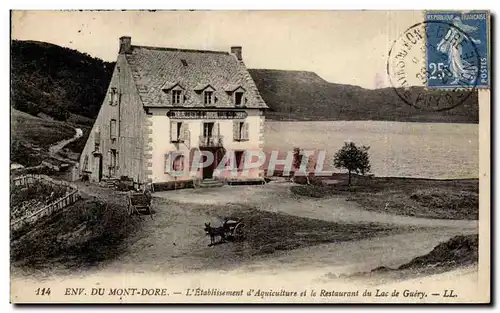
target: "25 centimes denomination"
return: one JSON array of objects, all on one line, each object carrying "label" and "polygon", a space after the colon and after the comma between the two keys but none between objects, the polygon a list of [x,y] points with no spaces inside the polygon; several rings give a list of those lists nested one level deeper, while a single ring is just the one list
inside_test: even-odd
[{"label": "25 centimes denomination", "polygon": [[[409,27],[392,45],[387,62],[387,72],[392,86],[397,95],[406,103],[421,110],[440,111],[448,110],[462,104],[470,98],[475,96],[477,87],[480,82],[481,56],[477,44],[483,42],[471,36],[467,31],[471,32],[473,28],[464,26],[459,16],[451,16],[451,18],[438,18],[434,15],[426,14],[427,20]],[[487,82],[487,78],[481,84]]]}]

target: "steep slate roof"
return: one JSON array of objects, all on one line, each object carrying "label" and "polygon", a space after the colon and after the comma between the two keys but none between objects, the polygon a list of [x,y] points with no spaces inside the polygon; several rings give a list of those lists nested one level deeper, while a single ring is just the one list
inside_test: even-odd
[{"label": "steep slate roof", "polygon": [[[234,107],[232,94],[227,90],[229,86],[235,89],[240,86],[246,90],[245,95],[244,107],[251,108],[268,108],[259,93],[257,88],[246,67],[242,61],[237,60],[235,56],[227,52],[192,50],[138,46],[132,46],[132,52],[125,55],[132,72],[140,97],[145,107],[204,107],[203,100],[203,93],[195,90],[201,86],[212,86],[215,90],[214,94],[216,101],[211,107],[229,108]],[[185,97],[184,103],[173,105],[171,95],[163,90],[174,87],[177,83],[184,88]]]}]

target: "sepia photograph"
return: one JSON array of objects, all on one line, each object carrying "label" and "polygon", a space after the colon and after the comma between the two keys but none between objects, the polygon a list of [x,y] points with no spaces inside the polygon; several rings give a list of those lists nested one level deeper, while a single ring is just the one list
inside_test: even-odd
[{"label": "sepia photograph", "polygon": [[11,10],[10,20],[10,302],[16,303],[490,303],[490,82],[490,12],[485,10],[354,11],[154,11],[59,11]]}]

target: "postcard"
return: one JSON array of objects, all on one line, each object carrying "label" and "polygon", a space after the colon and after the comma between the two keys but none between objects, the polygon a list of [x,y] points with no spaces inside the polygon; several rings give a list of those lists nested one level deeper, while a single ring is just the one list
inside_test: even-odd
[{"label": "postcard", "polygon": [[10,263],[11,303],[490,303],[490,240],[490,104],[491,72],[489,11],[195,11],[15,11],[11,11],[10,178]]}]

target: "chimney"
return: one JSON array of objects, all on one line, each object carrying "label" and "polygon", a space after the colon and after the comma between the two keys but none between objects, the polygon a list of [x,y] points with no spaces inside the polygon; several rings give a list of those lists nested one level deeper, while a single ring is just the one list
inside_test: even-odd
[{"label": "chimney", "polygon": [[238,60],[242,60],[242,47],[240,46],[232,46],[231,49],[231,53],[235,55]]},{"label": "chimney", "polygon": [[119,50],[119,54],[128,54],[132,52],[131,41],[131,37],[129,36],[122,36],[119,41],[120,45]]}]

